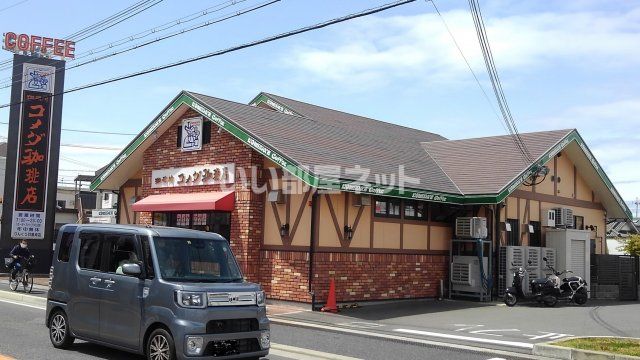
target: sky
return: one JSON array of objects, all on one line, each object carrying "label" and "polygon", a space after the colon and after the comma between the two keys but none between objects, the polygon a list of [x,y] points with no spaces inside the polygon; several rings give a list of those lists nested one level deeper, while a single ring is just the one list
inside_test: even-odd
[{"label": "sky", "polygon": [[[430,1],[418,1],[388,11],[271,43],[117,83],[64,95],[63,128],[138,133],[183,89],[248,104],[261,90],[311,103],[432,132],[453,139],[507,134],[496,114],[495,98],[489,102],[483,95]],[[482,11],[499,76],[520,132],[577,128],[617,188],[635,213],[633,202],[640,194],[640,29],[640,1],[552,0],[481,0]],[[283,0],[266,8],[66,72],[65,89],[210,52],[383,4],[386,1],[342,0]],[[133,4],[134,0],[90,1],[0,0],[1,30],[62,38]],[[221,0],[166,1],[110,29],[76,44],[78,54],[225,2]],[[492,94],[466,0],[437,0],[435,2],[486,92]],[[61,182],[71,183],[75,175],[100,168],[114,158],[118,151],[62,147]],[[63,131],[61,143],[123,148],[134,136],[83,134]],[[173,31],[259,3],[261,0],[244,0],[235,6],[176,27]],[[0,89],[0,104],[9,103],[10,89]],[[0,121],[8,121],[8,109],[0,109]],[[0,61],[10,58],[11,54],[1,50]],[[7,125],[0,125],[0,135],[6,136]],[[9,70],[2,70],[0,80],[10,75]]]}]

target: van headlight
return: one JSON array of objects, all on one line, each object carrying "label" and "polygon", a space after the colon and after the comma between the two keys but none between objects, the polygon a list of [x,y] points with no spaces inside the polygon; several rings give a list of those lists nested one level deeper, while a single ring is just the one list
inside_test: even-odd
[{"label": "van headlight", "polygon": [[178,290],[176,293],[176,301],[179,306],[187,308],[205,308],[207,305],[205,300],[206,298],[206,293],[198,292],[190,292]]}]

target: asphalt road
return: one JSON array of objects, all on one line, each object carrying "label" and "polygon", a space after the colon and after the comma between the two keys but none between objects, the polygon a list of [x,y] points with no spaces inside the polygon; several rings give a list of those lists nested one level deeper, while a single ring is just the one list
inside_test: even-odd
[{"label": "asphalt road", "polygon": [[[405,360],[418,359],[478,360],[497,359],[504,357],[445,348],[419,346],[322,331],[277,325],[272,326],[272,341],[280,344],[363,359],[382,360],[400,358]],[[69,350],[58,350],[51,347],[44,321],[44,310],[0,302],[0,354],[18,359],[48,359],[55,360],[94,359],[144,359],[142,357],[84,342],[79,341]],[[269,355],[268,360],[301,359],[301,355],[288,355],[280,352],[276,355]],[[306,359],[315,359],[312,355]]]}]

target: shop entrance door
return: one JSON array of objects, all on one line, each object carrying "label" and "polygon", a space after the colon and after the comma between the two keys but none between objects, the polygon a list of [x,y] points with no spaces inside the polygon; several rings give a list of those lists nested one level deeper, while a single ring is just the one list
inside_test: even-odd
[{"label": "shop entrance door", "polygon": [[230,237],[230,228],[231,212],[210,211],[206,212],[153,212],[153,225],[177,227],[197,230],[217,233],[229,241]]}]

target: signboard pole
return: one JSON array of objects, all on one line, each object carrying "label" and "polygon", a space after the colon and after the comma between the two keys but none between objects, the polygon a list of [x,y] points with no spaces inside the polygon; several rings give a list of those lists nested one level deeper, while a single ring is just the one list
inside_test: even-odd
[{"label": "signboard pole", "polygon": [[52,96],[63,91],[65,61],[15,54],[13,62],[13,71],[9,123],[2,219],[0,238],[0,251],[6,254],[21,239],[34,239],[28,244],[31,251],[37,258],[36,272],[46,273],[50,264],[54,237],[61,122],[63,99],[62,95]]}]

